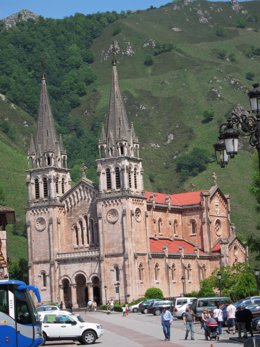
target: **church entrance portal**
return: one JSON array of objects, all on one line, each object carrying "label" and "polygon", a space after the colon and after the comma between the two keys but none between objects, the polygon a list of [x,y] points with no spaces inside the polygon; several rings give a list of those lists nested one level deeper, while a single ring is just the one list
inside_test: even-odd
[{"label": "church entrance portal", "polygon": [[63,295],[64,303],[65,307],[68,307],[68,304],[71,303],[72,303],[71,290],[70,284],[68,279],[63,279],[62,283],[63,291]]},{"label": "church entrance portal", "polygon": [[84,275],[80,274],[79,274],[75,277],[76,287],[76,293],[77,303],[78,307],[82,307],[86,306],[86,279]]}]

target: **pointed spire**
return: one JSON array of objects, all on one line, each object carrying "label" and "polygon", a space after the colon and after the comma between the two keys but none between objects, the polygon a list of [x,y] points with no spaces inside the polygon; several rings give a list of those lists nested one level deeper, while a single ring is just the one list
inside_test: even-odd
[{"label": "pointed spire", "polygon": [[110,95],[109,111],[108,115],[107,130],[107,137],[111,131],[114,135],[113,137],[116,142],[122,140],[126,140],[129,132],[129,125],[125,107],[121,93],[118,80],[117,66],[117,62],[115,56],[115,44],[113,44],[113,48],[112,50],[113,54],[112,67],[112,83]]},{"label": "pointed spire", "polygon": [[66,154],[66,151],[64,147],[62,135],[60,134],[59,138],[59,142],[61,154]]},{"label": "pointed spire", "polygon": [[37,128],[36,143],[38,147],[37,149],[43,153],[51,151],[51,152],[55,152],[56,147],[57,143],[57,136],[56,132],[52,113],[49,100],[45,78],[43,73],[40,100]]}]

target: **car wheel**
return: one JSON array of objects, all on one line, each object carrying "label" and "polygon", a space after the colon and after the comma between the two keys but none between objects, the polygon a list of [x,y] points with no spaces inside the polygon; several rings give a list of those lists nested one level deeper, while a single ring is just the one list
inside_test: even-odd
[{"label": "car wheel", "polygon": [[133,310],[134,313],[137,313],[138,311],[137,307],[136,309],[135,307]]},{"label": "car wheel", "polygon": [[81,342],[83,344],[94,344],[96,340],[96,335],[94,331],[89,330],[85,331],[82,335]]},{"label": "car wheel", "polygon": [[144,309],[144,314],[147,314],[148,312],[148,310],[146,309]]},{"label": "car wheel", "polygon": [[159,316],[161,313],[162,312],[158,309],[156,309],[154,313],[156,316]]},{"label": "car wheel", "polygon": [[46,334],[43,332],[42,337],[43,337],[43,341],[41,345],[42,346],[44,346],[46,342],[47,338]]}]

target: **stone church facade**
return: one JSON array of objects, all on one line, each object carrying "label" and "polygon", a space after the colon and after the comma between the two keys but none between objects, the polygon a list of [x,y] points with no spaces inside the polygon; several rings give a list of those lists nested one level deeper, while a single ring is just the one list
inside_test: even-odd
[{"label": "stone church facade", "polygon": [[42,302],[71,302],[74,308],[84,306],[89,299],[104,303],[110,299],[122,302],[129,302],[142,296],[149,287],[161,287],[165,297],[179,296],[200,288],[200,281],[222,266],[246,261],[247,257],[246,250],[236,238],[235,230],[230,220],[230,198],[223,193],[216,184],[207,190],[174,194],[167,194],[145,191],[143,181],[143,172],[142,161],[139,154],[139,141],[135,133],[133,125],[129,124],[119,85],[115,58],[112,64],[112,79],[107,124],[102,129],[98,145],[99,151],[97,162],[98,188],[84,175],[72,188],[69,170],[67,166],[67,155],[61,139],[56,132],[44,76],[42,81],[36,137],[32,137],[28,154],[32,167],[27,171],[28,205],[26,214],[28,241],[29,273],[30,282],[41,290]]}]

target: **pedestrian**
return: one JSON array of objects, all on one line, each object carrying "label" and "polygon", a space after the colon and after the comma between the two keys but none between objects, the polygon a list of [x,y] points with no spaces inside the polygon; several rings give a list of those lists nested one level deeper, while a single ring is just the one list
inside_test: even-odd
[{"label": "pedestrian", "polygon": [[[243,312],[245,320],[246,330],[246,331],[250,333],[251,337],[253,337],[252,326],[252,321],[253,317],[252,313],[248,308],[244,307],[243,308]],[[247,333],[246,336],[244,337],[247,337]]]},{"label": "pedestrian", "polygon": [[87,307],[89,312],[92,311],[93,305],[93,304],[92,300],[88,300]]},{"label": "pedestrian", "polygon": [[126,315],[126,307],[124,306],[122,307],[123,317],[127,316]]},{"label": "pedestrian", "polygon": [[238,306],[236,312],[235,311],[236,322],[238,330],[238,337],[241,338],[241,333],[243,330],[244,336],[245,338],[247,335],[245,319],[245,316],[243,310],[241,306]]},{"label": "pedestrian", "polygon": [[204,330],[205,338],[206,340],[208,335],[207,332],[207,322],[210,317],[209,311],[206,309],[204,310],[203,310],[201,318],[201,328],[205,329]]},{"label": "pedestrian", "polygon": [[97,311],[97,303],[94,299],[93,303],[92,307],[93,305],[93,310],[96,311]]},{"label": "pedestrian", "polygon": [[126,304],[125,307],[125,315],[128,316],[129,310],[128,304]]},{"label": "pedestrian", "polygon": [[163,309],[161,315],[161,324],[163,328],[163,332],[165,337],[165,341],[170,341],[170,327],[172,323],[173,319],[173,317],[171,313],[168,309],[164,308]]},{"label": "pedestrian", "polygon": [[69,301],[67,305],[67,307],[70,313],[71,312],[72,314],[72,310],[73,306],[71,302]]},{"label": "pedestrian", "polygon": [[59,306],[60,310],[63,310],[63,302],[61,301]]},{"label": "pedestrian", "polygon": [[222,309],[221,309],[219,304],[217,302],[216,307],[213,311],[213,316],[217,322],[218,324],[218,334],[221,335],[222,333],[223,316],[223,312]]},{"label": "pedestrian", "polygon": [[187,339],[190,331],[191,336],[191,340],[194,340],[194,329],[195,317],[194,313],[188,305],[183,315],[183,320],[186,327],[185,341]]},{"label": "pedestrian", "polygon": [[228,331],[226,332],[235,334],[235,319],[236,307],[231,303],[227,306],[226,310],[227,314],[227,319]]},{"label": "pedestrian", "polygon": [[113,299],[111,299],[110,304],[110,311],[113,311],[114,309],[114,303]]}]

